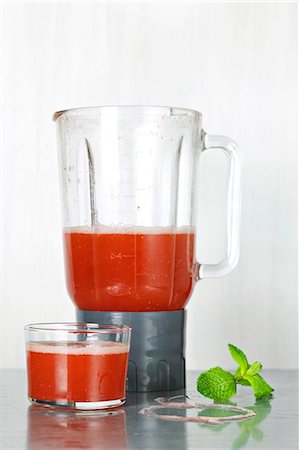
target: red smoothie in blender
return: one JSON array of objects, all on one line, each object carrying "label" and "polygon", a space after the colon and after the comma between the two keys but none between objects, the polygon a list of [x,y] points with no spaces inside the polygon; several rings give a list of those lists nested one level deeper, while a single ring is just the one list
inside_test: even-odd
[{"label": "red smoothie in blender", "polygon": [[107,311],[163,311],[183,309],[192,292],[195,279],[195,268],[194,249],[195,239],[194,232],[183,228],[174,233],[156,228],[140,228],[133,229],[109,228],[109,232],[96,229],[73,228],[66,229],[64,234],[67,283],[69,294],[79,309],[84,310]]}]

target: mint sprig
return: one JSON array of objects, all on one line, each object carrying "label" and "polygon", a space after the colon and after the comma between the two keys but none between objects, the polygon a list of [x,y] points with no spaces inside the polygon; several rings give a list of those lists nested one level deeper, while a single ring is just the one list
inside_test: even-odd
[{"label": "mint sprig", "polygon": [[255,396],[258,400],[269,395],[270,395],[273,389],[259,374],[262,368],[262,364],[257,361],[249,365],[246,355],[237,347],[229,343],[228,345],[229,350],[233,358],[239,365],[234,375],[229,372],[224,370],[218,366],[202,373],[197,380],[197,391],[207,397],[213,399],[216,403],[225,402],[236,394],[237,384],[239,384],[252,387]]}]

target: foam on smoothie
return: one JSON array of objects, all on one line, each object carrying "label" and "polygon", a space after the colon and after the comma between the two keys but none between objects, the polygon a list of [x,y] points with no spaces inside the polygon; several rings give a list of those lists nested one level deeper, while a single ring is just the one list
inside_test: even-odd
[{"label": "foam on smoothie", "polygon": [[126,343],[121,343],[109,341],[95,342],[85,342],[79,342],[69,343],[65,342],[61,343],[57,342],[32,342],[27,344],[26,348],[28,352],[32,352],[48,354],[82,355],[108,355],[113,354],[128,353],[129,349],[129,345]]},{"label": "foam on smoothie", "polygon": [[180,234],[193,233],[195,232],[195,228],[191,226],[183,226],[175,228],[170,226],[157,226],[153,227],[139,226],[108,226],[99,224],[92,227],[88,226],[68,227],[64,227],[64,233],[96,234],[139,234],[143,235],[156,234]]}]

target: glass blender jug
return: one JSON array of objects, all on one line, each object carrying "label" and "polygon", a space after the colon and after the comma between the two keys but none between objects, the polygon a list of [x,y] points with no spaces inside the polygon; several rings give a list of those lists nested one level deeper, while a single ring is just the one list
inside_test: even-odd
[{"label": "glass blender jug", "polygon": [[[199,112],[181,108],[145,106],[109,106],[72,109],[55,113],[59,150],[63,207],[65,264],[68,293],[77,309],[77,321],[131,325],[133,329],[128,376],[128,389],[132,391],[149,391],[179,389],[185,386],[184,330],[186,313],[183,309],[191,295],[195,282],[201,278],[224,276],[236,266],[239,255],[240,187],[240,156],[236,145],[229,138],[207,135],[202,128],[202,117]],[[227,209],[227,249],[225,258],[218,264],[209,265],[197,263],[195,252],[197,205],[198,166],[201,153],[211,148],[221,148],[229,158],[229,170]]]}]

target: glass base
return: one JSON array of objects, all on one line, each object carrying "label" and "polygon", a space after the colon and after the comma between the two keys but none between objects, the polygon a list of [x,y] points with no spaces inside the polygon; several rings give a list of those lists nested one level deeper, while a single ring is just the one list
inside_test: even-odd
[{"label": "glass base", "polygon": [[113,400],[108,401],[90,402],[74,402],[54,401],[40,400],[29,397],[28,398],[33,405],[37,405],[42,406],[49,408],[56,408],[62,410],[62,409],[69,410],[100,410],[104,409],[117,408],[125,403],[125,399]]}]

